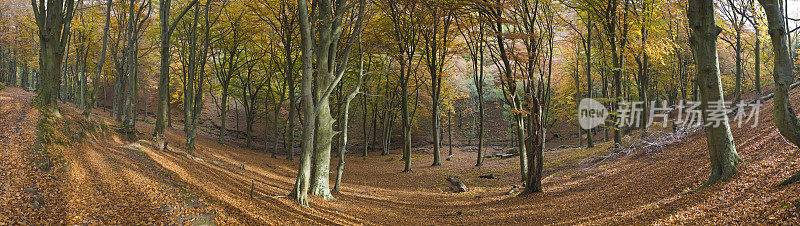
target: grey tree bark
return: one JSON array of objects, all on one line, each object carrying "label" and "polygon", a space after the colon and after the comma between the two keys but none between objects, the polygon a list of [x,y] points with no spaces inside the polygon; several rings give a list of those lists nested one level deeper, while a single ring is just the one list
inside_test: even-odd
[{"label": "grey tree bark", "polygon": [[31,4],[36,24],[39,29],[38,35],[40,48],[39,55],[40,74],[38,83],[40,87],[37,99],[42,105],[56,116],[61,116],[58,107],[58,96],[61,83],[61,61],[63,58],[68,40],[74,11],[75,4],[74,0],[35,0],[31,0]]},{"label": "grey tree bark", "polygon": [[[171,0],[163,0],[159,2],[160,37],[160,61],[158,89],[158,97],[156,117],[156,122],[153,136],[159,149],[165,149],[165,142],[164,131],[169,109],[169,82],[170,48],[170,38],[178,23],[197,2],[199,0],[194,0],[182,10],[178,17],[170,25],[169,21],[171,6]],[[169,123],[171,126],[171,117]]]},{"label": "grey tree bark", "polygon": [[[701,108],[703,112],[703,121],[709,122],[709,105],[724,101],[717,54],[717,38],[722,30],[716,24],[714,16],[715,14],[713,0],[689,0],[687,14],[692,31],[690,39],[690,44],[695,56],[697,72],[696,77],[700,92]],[[736,150],[728,122],[727,114],[723,114],[722,118],[717,126],[713,123],[706,123],[705,130],[712,171],[708,180],[704,185],[709,185],[717,182],[726,180],[738,172],[736,165],[741,161]]]},{"label": "grey tree bark", "polygon": [[[339,192],[341,188],[342,175],[344,170],[345,159],[346,149],[348,138],[348,127],[350,104],[351,102],[360,92],[364,77],[364,51],[359,51],[360,53],[358,75],[357,84],[354,90],[349,94],[346,97],[344,104],[342,127],[342,136],[339,149],[339,161],[337,167],[337,174],[334,187],[334,191]],[[361,49],[361,47],[359,43],[359,49]]]},{"label": "grey tree bark", "polygon": [[308,206],[307,194],[309,189],[311,174],[311,159],[313,151],[315,133],[316,115],[314,99],[312,94],[313,90],[313,44],[311,28],[309,20],[308,4],[306,0],[298,0],[298,6],[300,22],[302,70],[301,74],[302,78],[301,91],[302,98],[303,128],[301,143],[301,156],[299,168],[294,188],[290,194],[291,197],[302,206]]},{"label": "grey tree bark", "polygon": [[429,75],[431,76],[431,83],[432,113],[431,117],[433,142],[433,161],[432,166],[437,166],[441,165],[441,153],[440,104],[443,72],[445,60],[448,55],[448,48],[451,41],[449,35],[449,33],[453,18],[453,14],[447,5],[436,3],[426,6],[425,14],[431,17],[427,19],[428,26],[425,26],[420,32],[423,38],[424,44],[424,56]]},{"label": "grey tree bark", "polygon": [[[299,0],[298,5],[300,21],[301,45],[303,64],[303,84],[302,88],[304,119],[303,129],[302,158],[295,189],[290,195],[302,205],[307,205],[307,192],[328,199],[333,198],[329,190],[330,147],[332,138],[335,134],[331,127],[334,121],[331,117],[328,99],[347,69],[347,63],[352,44],[362,30],[366,5],[365,0],[360,0],[357,19],[350,30],[349,38],[344,45],[344,49],[340,54],[338,44],[344,27],[352,24],[344,21],[345,15],[351,12],[355,2],[322,0],[314,2],[315,12],[314,21],[310,22],[307,1]],[[312,64],[315,56],[317,64]],[[313,154],[314,164],[310,163]],[[314,26],[309,26],[313,22]]]},{"label": "grey tree bark", "polygon": [[790,101],[788,92],[794,79],[792,73],[792,59],[788,47],[789,46],[786,34],[787,28],[783,22],[784,15],[780,9],[778,0],[759,0],[766,13],[768,24],[768,29],[771,40],[774,53],[774,61],[773,78],[775,82],[774,101],[774,113],[775,125],[784,137],[796,146],[800,147],[800,123],[793,109]]}]

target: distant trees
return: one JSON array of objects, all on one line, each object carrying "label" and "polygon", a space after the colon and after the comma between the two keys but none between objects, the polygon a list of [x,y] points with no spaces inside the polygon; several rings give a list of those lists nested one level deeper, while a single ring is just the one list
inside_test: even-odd
[{"label": "distant trees", "polygon": [[[405,167],[404,172],[411,171],[411,117],[408,105],[408,95],[409,81],[413,73],[415,73],[413,65],[420,38],[421,29],[420,12],[419,6],[421,3],[417,0],[407,0],[380,2],[384,4],[382,8],[389,19],[393,29],[390,36],[393,42],[392,43],[397,46],[393,48],[395,52],[391,54],[399,64],[399,77],[398,82],[401,110],[401,119],[403,150],[403,158],[405,162]],[[386,130],[386,139],[389,139],[390,130]],[[385,154],[388,154],[388,144],[384,149]],[[392,123],[384,123],[386,127]],[[388,114],[383,117],[389,119]]]},{"label": "distant trees", "polygon": [[747,21],[745,15],[738,13],[739,10],[748,10],[744,7],[749,7],[751,6],[742,1],[728,0],[726,5],[725,2],[719,2],[722,4],[715,4],[724,17],[730,24],[733,40],[725,36],[721,36],[721,39],[730,45],[734,49],[735,71],[735,78],[734,103],[739,103],[741,99],[743,76],[743,61],[742,56],[743,48],[742,37],[744,30],[745,22]]},{"label": "distant trees", "polygon": [[[274,56],[275,60],[283,60],[282,67],[278,68],[283,74],[284,84],[286,84],[286,93],[289,103],[287,120],[284,125],[284,129],[288,131],[287,139],[284,140],[287,154],[287,159],[292,160],[294,156],[294,149],[295,131],[294,126],[297,113],[297,99],[295,81],[296,64],[297,58],[294,54],[297,54],[297,29],[298,24],[297,11],[297,7],[290,0],[280,0],[277,4],[264,1],[264,4],[255,4],[249,6],[256,14],[260,20],[268,24],[271,29],[277,34],[277,37],[280,41],[280,45],[275,46],[280,49],[281,56]],[[282,101],[275,106],[276,114],[280,111]],[[262,13],[259,7],[266,7],[266,12]],[[273,147],[277,149],[277,133],[275,143]],[[278,116],[276,115],[276,134],[277,132],[277,120]],[[277,150],[272,151],[276,154]]]}]

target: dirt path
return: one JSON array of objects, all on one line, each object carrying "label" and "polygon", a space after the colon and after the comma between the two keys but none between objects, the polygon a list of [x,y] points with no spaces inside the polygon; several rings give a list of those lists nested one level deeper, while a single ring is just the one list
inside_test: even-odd
[{"label": "dirt path", "polygon": [[59,214],[64,212],[63,197],[59,188],[61,184],[58,179],[58,173],[46,171],[47,166],[40,161],[34,150],[36,123],[40,116],[30,105],[34,94],[15,87],[8,87],[0,93],[0,223],[21,224],[63,224],[65,220],[64,216]]}]

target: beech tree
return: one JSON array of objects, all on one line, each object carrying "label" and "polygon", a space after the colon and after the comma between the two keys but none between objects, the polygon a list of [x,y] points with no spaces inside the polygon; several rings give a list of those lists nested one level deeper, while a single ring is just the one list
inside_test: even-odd
[{"label": "beech tree", "polygon": [[[709,116],[710,111],[724,101],[721,84],[717,51],[717,38],[722,29],[716,25],[713,0],[689,0],[687,14],[692,32],[690,39],[690,44],[693,51],[697,69],[697,82],[699,87],[703,122],[708,122]],[[717,182],[726,180],[738,172],[736,167],[741,161],[736,150],[728,122],[728,115],[724,113],[718,124],[712,123],[707,123],[704,127],[706,135],[706,141],[710,156],[711,168],[711,173],[704,185],[709,185]]]},{"label": "beech tree", "polygon": [[159,149],[165,148],[164,130],[168,115],[169,101],[169,87],[170,65],[170,39],[178,23],[197,2],[199,0],[193,0],[185,7],[174,21],[170,24],[171,0],[160,0],[159,5],[160,37],[160,69],[158,85],[158,105],[156,115],[156,122],[153,136],[158,145]]},{"label": "beech tree", "polygon": [[[397,53],[393,55],[399,63],[400,68],[399,73],[399,80],[397,85],[400,89],[401,123],[403,134],[403,158],[405,161],[405,168],[402,172],[407,172],[411,171],[410,159],[411,153],[411,116],[408,104],[408,91],[410,76],[415,73],[413,65],[420,38],[421,29],[419,17],[419,6],[420,2],[417,0],[404,0],[400,1],[392,1],[382,2],[384,13],[390,18],[393,30],[391,36],[396,47]],[[388,142],[390,129],[387,129],[385,137],[387,140],[384,150],[385,154],[388,154]],[[388,115],[384,115],[386,122],[391,122]],[[391,129],[391,123],[384,123],[386,127]]]},{"label": "beech tree", "polygon": [[422,28],[420,33],[423,39],[424,49],[423,53],[426,67],[431,78],[431,85],[432,111],[431,116],[433,143],[433,153],[434,157],[432,166],[437,166],[441,165],[440,152],[440,105],[442,82],[445,61],[449,55],[449,48],[452,41],[451,32],[451,28],[455,15],[455,5],[449,4],[445,1],[436,1],[432,2],[425,2],[426,9],[424,12],[428,16],[425,21],[427,25]]},{"label": "beech tree", "polygon": [[37,98],[40,103],[56,115],[60,115],[57,105],[59,92],[61,83],[61,63],[64,56],[65,48],[69,39],[71,24],[74,14],[75,0],[31,0],[31,5],[38,30],[39,46],[39,62],[40,74],[39,78],[40,90]]},{"label": "beech tree", "polygon": [[[341,1],[319,0],[312,4],[316,13],[314,17],[310,17],[307,0],[298,0],[298,9],[300,24],[302,63],[302,83],[301,87],[303,116],[303,130],[301,148],[302,154],[296,182],[290,196],[302,205],[308,206],[307,193],[329,199],[333,198],[329,188],[329,179],[331,140],[335,134],[332,128],[333,120],[330,115],[329,98],[344,74],[348,66],[348,60],[351,48],[362,29],[366,4],[365,0],[355,1]],[[354,8],[358,3],[358,12],[353,24],[345,20]],[[344,30],[350,30],[349,36],[342,44],[338,44]],[[312,154],[314,160],[312,173]]]},{"label": "beech tree", "polygon": [[484,91],[485,81],[484,64],[485,58],[484,54],[486,41],[484,37],[485,35],[485,20],[479,8],[481,6],[467,5],[467,12],[456,20],[458,29],[465,42],[470,59],[473,75],[472,79],[475,86],[478,106],[478,129],[477,133],[478,138],[476,164],[475,166],[480,166],[483,164],[484,128],[485,117],[484,100]]},{"label": "beech tree", "polygon": [[765,11],[768,23],[768,28],[774,54],[774,61],[773,78],[775,82],[774,101],[774,111],[775,125],[784,137],[796,146],[800,147],[800,123],[791,105],[788,92],[794,79],[792,68],[792,59],[789,50],[789,45],[787,35],[788,29],[783,22],[784,15],[777,0],[758,0]]}]

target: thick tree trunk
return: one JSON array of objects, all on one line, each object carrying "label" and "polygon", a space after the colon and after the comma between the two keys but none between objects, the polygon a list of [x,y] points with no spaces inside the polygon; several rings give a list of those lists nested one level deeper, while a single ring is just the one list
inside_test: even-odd
[{"label": "thick tree trunk", "polygon": [[773,78],[775,82],[774,103],[775,108],[774,111],[775,125],[784,137],[796,146],[800,147],[800,123],[792,107],[788,92],[793,81],[794,81],[791,55],[788,48],[788,40],[786,34],[787,28],[783,22],[784,16],[780,9],[779,1],[775,0],[759,0],[765,11],[768,21],[768,27],[774,53],[774,63]]},{"label": "thick tree trunk", "polygon": [[528,106],[530,113],[528,116],[527,127],[528,136],[525,140],[527,148],[527,172],[526,185],[524,190],[520,195],[542,192],[542,187],[541,182],[543,175],[543,162],[542,139],[540,119],[541,113],[541,106],[534,92],[529,92],[531,101]]},{"label": "thick tree trunk", "polygon": [[[320,108],[317,112],[316,132],[314,146],[314,164],[312,174],[312,180],[310,194],[323,197],[324,199],[328,199],[332,198],[329,185],[331,149],[331,141],[335,134],[333,127],[335,121],[331,115],[329,103],[328,99],[321,99],[321,103]],[[327,79],[322,79],[320,78],[329,76],[327,75],[317,77],[317,87],[328,87],[331,82]],[[319,93],[316,95],[320,96],[323,94]]]},{"label": "thick tree trunk", "polygon": [[719,70],[717,52],[717,39],[721,29],[716,24],[714,17],[714,11],[713,0],[690,0],[687,13],[692,31],[690,43],[694,53],[697,67],[697,81],[701,94],[701,109],[703,109],[703,120],[706,124],[705,128],[712,171],[705,185],[707,185],[726,180],[738,172],[736,166],[741,160],[738,155],[735,148],[732,135],[728,123],[728,117],[724,113],[718,123],[709,123],[709,113],[710,105],[724,101]]}]

